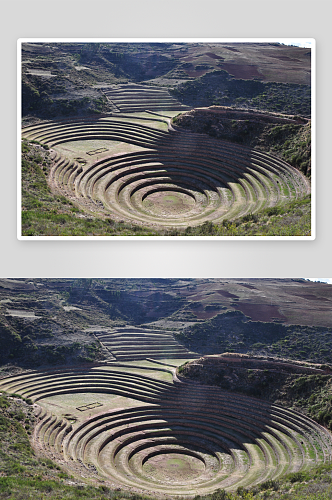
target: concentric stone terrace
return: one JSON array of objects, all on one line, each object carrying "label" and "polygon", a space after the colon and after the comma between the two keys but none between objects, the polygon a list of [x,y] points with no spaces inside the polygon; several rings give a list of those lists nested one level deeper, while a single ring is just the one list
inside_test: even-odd
[{"label": "concentric stone terrace", "polygon": [[[208,493],[220,488],[233,490],[240,486],[248,487],[270,479],[275,479],[287,473],[303,470],[330,459],[332,447],[331,435],[325,429],[299,413],[255,399],[225,392],[217,388],[178,381],[171,366],[157,367],[147,361],[145,365],[123,364],[53,371],[31,372],[1,380],[0,389],[32,398],[41,405],[38,424],[34,436],[35,444],[45,453],[82,477],[101,478],[111,485],[151,494],[189,496]],[[173,371],[174,381],[170,378]]]},{"label": "concentric stone terrace", "polygon": [[54,163],[50,178],[51,185],[80,206],[102,216],[110,216],[115,220],[125,220],[133,223],[161,227],[183,227],[198,225],[206,221],[220,222],[225,219],[234,220],[247,214],[303,197],[311,190],[308,182],[300,172],[283,161],[266,153],[207,137],[206,135],[176,130],[170,125],[170,119],[159,117],[146,113],[139,115],[132,114],[127,116],[120,113],[119,117],[115,116],[67,121],[54,121],[28,127],[23,130],[23,137],[39,141],[53,149]]}]

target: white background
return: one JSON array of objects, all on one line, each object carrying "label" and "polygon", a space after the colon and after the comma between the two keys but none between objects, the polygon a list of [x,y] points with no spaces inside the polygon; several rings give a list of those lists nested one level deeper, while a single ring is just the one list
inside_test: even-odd
[{"label": "white background", "polygon": [[[310,1],[300,0],[275,1],[223,0],[133,0],[129,1],[81,0],[7,0],[2,2],[1,61],[1,182],[0,211],[1,243],[0,276],[15,277],[190,277],[292,277],[332,275],[331,254],[332,245],[331,226],[332,211],[331,206],[332,176],[331,159],[331,69],[330,2],[323,0]],[[17,38],[146,38],[151,37],[178,38],[315,38],[317,59],[316,77],[317,81],[317,216],[315,241],[139,241],[135,240],[89,241],[18,241],[16,235],[16,47]]]}]

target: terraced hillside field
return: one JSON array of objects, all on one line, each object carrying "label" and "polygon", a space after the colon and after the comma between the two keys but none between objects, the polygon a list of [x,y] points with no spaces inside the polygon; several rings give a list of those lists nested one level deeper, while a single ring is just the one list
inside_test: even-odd
[{"label": "terraced hillside field", "polygon": [[125,84],[123,85],[114,85],[105,89],[104,92],[112,106],[112,110],[116,112],[132,113],[135,112],[143,112],[147,110],[156,112],[169,111],[176,111],[190,109],[189,107],[182,104],[169,93],[165,87],[159,87],[134,84]]},{"label": "terraced hillside field", "polygon": [[[208,221],[219,223],[225,219],[232,220],[258,212],[264,208],[279,206],[292,200],[300,199],[310,192],[309,182],[299,171],[282,160],[269,154],[228,142],[214,139],[203,134],[175,129],[171,124],[171,117],[176,111],[161,111],[165,116],[156,116],[154,112],[124,114],[120,112],[108,116],[46,122],[23,128],[23,138],[37,141],[51,148],[53,165],[49,178],[49,183],[55,192],[61,193],[82,209],[95,216],[160,228],[184,228],[188,226],[196,226]],[[124,101],[113,98],[114,105],[122,108]],[[129,104],[129,111],[140,109]]]},{"label": "terraced hillside field", "polygon": [[161,332],[148,329],[129,327],[115,329],[111,331],[96,331],[95,333],[98,339],[111,353],[114,358],[118,361],[131,361],[149,358],[160,359],[168,358],[181,359],[189,357],[197,357],[197,354],[189,351],[176,341],[172,333],[165,331]]},{"label": "terraced hillside field", "polygon": [[247,487],[280,477],[290,472],[304,471],[319,463],[327,462],[331,458],[332,444],[331,433],[302,414],[264,401],[227,392],[218,388],[179,380],[174,364],[156,364],[152,360],[129,363],[113,363],[47,371],[32,371],[1,379],[0,390],[31,398],[39,418],[33,437],[34,445],[40,452],[57,461],[71,473],[82,478],[102,479],[110,486],[161,496],[190,496],[209,493],[221,487],[231,492],[240,486]]}]

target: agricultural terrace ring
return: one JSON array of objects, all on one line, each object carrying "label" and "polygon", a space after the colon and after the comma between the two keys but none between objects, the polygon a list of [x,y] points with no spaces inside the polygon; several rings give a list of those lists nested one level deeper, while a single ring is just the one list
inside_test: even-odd
[{"label": "agricultural terrace ring", "polygon": [[225,219],[235,220],[248,214],[256,213],[264,208],[281,205],[290,201],[302,198],[310,192],[309,181],[296,169],[282,160],[269,154],[225,141],[214,139],[206,135],[182,130],[172,125],[171,118],[184,107],[179,103],[166,101],[156,91],[153,97],[142,98],[142,94],[154,92],[128,86],[124,89],[112,90],[113,113],[105,116],[49,121],[24,128],[22,134],[25,139],[38,141],[52,149],[53,166],[49,178],[49,184],[56,192],[60,192],[82,209],[101,217],[111,216],[115,220],[162,228],[196,226],[208,221],[219,223]]},{"label": "agricultural terrace ring", "polygon": [[47,456],[57,461],[72,474],[96,480],[101,479],[112,487],[120,487],[131,491],[160,496],[191,496],[210,493],[220,488],[230,491],[236,490],[239,486],[248,487],[294,472],[305,470],[317,464],[331,460],[332,440],[328,431],[302,414],[264,401],[224,391],[215,387],[179,381],[173,364],[145,360],[128,362],[115,362],[49,371],[32,371],[1,379],[0,390],[31,398],[39,415],[39,420],[34,433],[34,446]]}]

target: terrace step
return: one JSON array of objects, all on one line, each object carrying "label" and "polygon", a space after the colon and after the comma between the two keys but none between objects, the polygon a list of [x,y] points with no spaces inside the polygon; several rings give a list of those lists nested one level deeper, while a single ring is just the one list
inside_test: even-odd
[{"label": "terrace step", "polygon": [[[242,216],[258,212],[266,207],[278,206],[288,201],[302,198],[310,192],[309,184],[302,174],[282,160],[266,153],[224,141],[213,139],[202,134],[172,130],[164,131],[143,124],[134,118],[109,116],[96,119],[83,119],[49,122],[27,127],[22,131],[25,138],[37,140],[54,148],[69,141],[98,140],[119,141],[144,148],[144,151],[114,155],[89,164],[84,168],[57,155],[50,176],[54,184],[65,196],[76,197],[77,204],[85,210],[87,202],[106,215],[110,213],[115,219],[166,227],[185,227],[209,221],[220,223],[225,219],[233,221]],[[124,88],[120,87],[118,96],[119,102],[124,98],[131,107],[132,91],[140,93],[141,106],[147,96],[153,110],[154,98],[159,99],[164,90],[127,87],[128,96],[123,97]],[[106,95],[115,95],[115,89],[110,89]]]},{"label": "terrace step", "polygon": [[[209,494],[219,488],[233,490],[239,487],[249,487],[271,479],[277,479],[286,473],[300,471],[329,460],[332,452],[332,439],[330,433],[304,415],[285,408],[238,394],[227,393],[219,388],[194,384],[172,384],[134,373],[122,372],[120,366],[109,368],[92,367],[61,370],[35,371],[0,380],[0,389],[25,395],[29,393],[34,400],[59,394],[90,392],[114,393],[149,403],[100,413],[73,426],[65,419],[43,411],[34,433],[35,442],[51,456],[61,454],[67,465],[83,464],[87,470],[92,467],[103,478],[124,486],[148,493],[156,492],[180,496],[187,494]],[[175,477],[173,481],[166,481],[161,471],[173,456],[193,465],[193,475],[187,478]],[[153,457],[160,457],[160,462]]]}]

